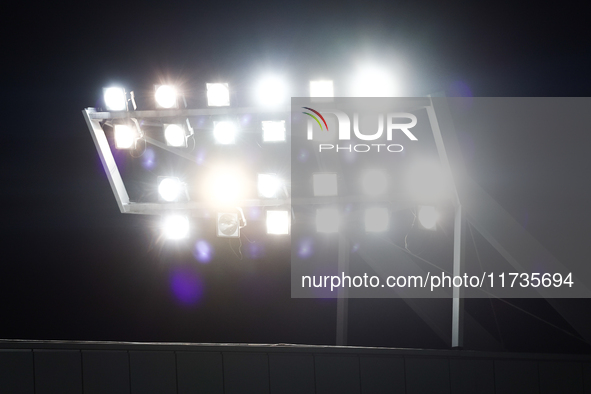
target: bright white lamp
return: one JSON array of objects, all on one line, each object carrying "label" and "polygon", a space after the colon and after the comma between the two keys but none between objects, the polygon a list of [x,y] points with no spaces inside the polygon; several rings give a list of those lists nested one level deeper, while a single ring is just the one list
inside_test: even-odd
[{"label": "bright white lamp", "polygon": [[268,234],[289,234],[289,212],[284,210],[269,210],[267,212],[266,225]]},{"label": "bright white lamp", "polygon": [[237,128],[235,123],[231,121],[214,121],[214,138],[218,144],[226,145],[235,143],[235,137]]},{"label": "bright white lamp", "polygon": [[211,197],[214,202],[225,204],[233,203],[235,201],[240,197],[242,181],[237,172],[229,170],[222,170],[211,175],[209,184]]},{"label": "bright white lamp", "polygon": [[310,81],[310,97],[334,97],[333,80],[318,80],[316,81]]},{"label": "bright white lamp", "polygon": [[166,177],[161,179],[158,186],[158,191],[161,199],[168,202],[172,202],[177,200],[180,196],[183,190],[183,185],[179,179],[174,177]]},{"label": "bright white lamp", "polygon": [[123,88],[115,87],[103,88],[104,99],[107,110],[112,111],[122,111],[127,109],[127,101],[125,91]]},{"label": "bright white lamp", "polygon": [[420,206],[418,212],[418,218],[420,223],[422,227],[428,230],[435,230],[437,222],[439,218],[439,214],[434,206]]},{"label": "bright white lamp", "polygon": [[190,228],[189,221],[188,217],[182,215],[178,215],[170,215],[165,217],[163,223],[163,232],[166,238],[173,240],[178,240],[183,239],[188,237]]},{"label": "bright white lamp", "polygon": [[285,141],[286,130],[285,127],[285,120],[279,121],[262,121],[263,139],[264,142],[274,142]]},{"label": "bright white lamp", "polygon": [[260,81],[257,87],[257,100],[261,106],[270,107],[279,105],[285,102],[287,97],[287,90],[286,83],[281,78],[274,76],[269,76]]},{"label": "bright white lamp", "polygon": [[354,80],[353,90],[352,92],[354,97],[391,97],[397,94],[391,74],[382,68],[374,66],[367,66],[360,70]]},{"label": "bright white lamp", "polygon": [[273,174],[258,174],[258,192],[261,197],[268,198],[275,198],[282,184],[281,180],[277,176]]},{"label": "bright white lamp", "polygon": [[186,140],[186,135],[185,130],[182,125],[178,124],[164,124],[164,133],[166,142],[168,146],[177,147],[184,147],[187,145]]},{"label": "bright white lamp", "polygon": [[156,86],[155,97],[156,102],[159,107],[167,109],[172,108],[177,106],[177,91],[175,87],[171,85],[160,85]]},{"label": "bright white lamp", "polygon": [[118,124],[114,126],[114,131],[115,145],[117,149],[131,149],[135,148],[135,142],[138,136],[135,127],[129,125],[123,124]]},{"label": "bright white lamp", "polygon": [[208,106],[230,106],[230,98],[229,87],[228,83],[206,83],[207,91]]}]

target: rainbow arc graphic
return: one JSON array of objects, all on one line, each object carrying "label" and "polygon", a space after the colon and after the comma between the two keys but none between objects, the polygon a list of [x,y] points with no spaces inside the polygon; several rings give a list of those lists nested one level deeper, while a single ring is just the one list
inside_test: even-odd
[{"label": "rainbow arc graphic", "polygon": [[[317,111],[311,108],[307,107],[301,107],[308,110],[319,116],[325,126],[327,131],[328,131],[328,127],[326,122],[323,116]],[[319,119],[317,117],[310,113],[306,112],[301,112],[313,118],[319,125],[321,129],[322,131],[323,129],[322,124],[321,124]]]}]

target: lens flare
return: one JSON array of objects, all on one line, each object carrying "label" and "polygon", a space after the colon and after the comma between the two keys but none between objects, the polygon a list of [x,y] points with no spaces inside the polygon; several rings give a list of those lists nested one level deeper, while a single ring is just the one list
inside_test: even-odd
[{"label": "lens flare", "polygon": [[205,240],[198,240],[195,245],[193,249],[193,255],[197,261],[204,264],[209,263],[212,259],[214,254],[214,250],[212,246]]},{"label": "lens flare", "polygon": [[202,299],[204,291],[203,282],[195,272],[187,268],[177,268],[172,271],[170,275],[170,286],[173,294],[177,301],[184,305],[190,306],[195,305]]},{"label": "lens flare", "polygon": [[299,257],[303,259],[309,258],[313,253],[313,242],[311,238],[304,238],[299,241],[297,252]]}]

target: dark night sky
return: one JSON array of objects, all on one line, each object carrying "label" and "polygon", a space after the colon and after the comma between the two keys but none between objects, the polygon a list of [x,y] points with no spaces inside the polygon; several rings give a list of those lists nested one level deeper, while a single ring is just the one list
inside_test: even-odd
[{"label": "dark night sky", "polygon": [[[201,94],[205,82],[217,79],[228,80],[238,95],[249,90],[255,76],[269,70],[281,72],[303,85],[312,77],[325,76],[344,81],[360,60],[369,59],[396,70],[409,97],[443,90],[449,95],[500,96],[590,96],[591,49],[585,12],[575,6],[558,9],[538,2],[530,6],[479,2],[457,5],[442,1],[430,6],[409,2],[210,2],[183,4],[168,2],[38,4],[16,3],[4,6],[2,102],[5,116],[2,162],[3,225],[0,294],[2,317],[0,338],[155,341],[334,344],[335,301],[290,299],[289,251],[286,244],[269,245],[264,258],[236,262],[231,253],[220,251],[210,265],[198,265],[185,250],[163,246],[156,241],[152,218],[121,215],[118,210],[80,110],[100,105],[102,87],[117,82],[134,89],[142,102],[154,84],[166,79],[194,87],[194,98]],[[586,260],[589,209],[584,202],[588,199],[589,135],[564,133],[564,140],[528,132],[514,136],[501,129],[469,135],[480,155],[471,161],[470,174],[513,215],[528,210],[531,232],[558,258]],[[500,301],[480,300],[467,300],[466,307],[497,342],[467,331],[466,348],[514,351],[589,352],[591,348],[546,302],[538,300],[509,300],[522,311]],[[443,348],[447,346],[402,300],[350,300],[350,345]],[[170,274],[183,269],[201,279],[204,291],[199,303],[190,306],[179,305],[169,291]],[[578,300],[570,304],[588,315],[589,302]],[[430,300],[432,306],[450,308],[449,301]]]}]

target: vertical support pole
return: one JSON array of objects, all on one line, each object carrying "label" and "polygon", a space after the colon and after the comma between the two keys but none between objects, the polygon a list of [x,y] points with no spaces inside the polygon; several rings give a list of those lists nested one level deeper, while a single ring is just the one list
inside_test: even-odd
[{"label": "vertical support pole", "polygon": [[[465,216],[461,205],[457,204],[455,209],[454,232],[453,274],[453,276],[461,276],[464,268],[464,262],[465,252],[464,254],[466,223]],[[464,305],[463,292],[462,288],[453,287],[452,320],[452,348],[463,348],[464,311]]]},{"label": "vertical support pole", "polygon": [[[336,334],[336,345],[341,346],[347,345],[348,317],[348,289],[344,287],[339,287],[337,295],[337,311]],[[338,249],[338,270],[337,275],[348,275],[350,251],[349,240],[342,230],[339,232]]]}]

